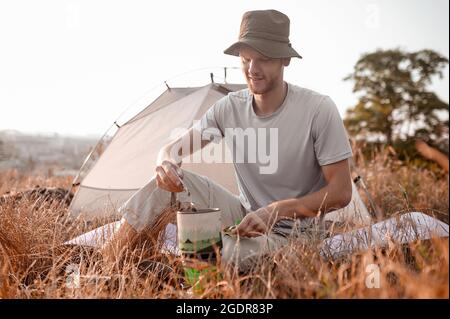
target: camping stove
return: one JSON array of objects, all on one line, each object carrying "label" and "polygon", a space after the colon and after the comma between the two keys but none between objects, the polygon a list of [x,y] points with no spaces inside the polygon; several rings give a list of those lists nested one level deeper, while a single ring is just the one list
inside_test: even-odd
[{"label": "camping stove", "polygon": [[178,248],[183,257],[192,258],[207,261],[212,261],[217,259],[217,254],[222,247],[222,238],[221,231],[222,227],[221,216],[221,212],[219,208],[204,208],[202,209],[196,208],[192,201],[186,202],[181,202],[176,199],[176,194],[172,193],[172,204],[177,212],[177,230]]},{"label": "camping stove", "polygon": [[197,209],[192,201],[186,202],[180,202],[176,200],[176,194],[172,193],[172,199],[177,211],[177,230],[178,248],[181,254],[185,280],[193,289],[194,293],[201,293],[206,282],[214,281],[221,277],[217,270],[217,263],[220,259],[220,249],[222,248],[221,221],[221,212],[219,208],[215,208]]}]

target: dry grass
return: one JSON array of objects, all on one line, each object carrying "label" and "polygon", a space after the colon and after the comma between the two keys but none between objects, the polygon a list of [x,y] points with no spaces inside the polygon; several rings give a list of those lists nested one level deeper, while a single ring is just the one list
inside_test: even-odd
[{"label": "dry grass", "polygon": [[[388,248],[348,256],[345,260],[327,261],[320,258],[317,246],[313,244],[305,245],[293,240],[289,245],[260,260],[251,273],[244,275],[237,274],[230,269],[219,268],[220,275],[211,277],[198,294],[194,295],[184,286],[181,262],[178,258],[158,253],[153,240],[143,240],[138,247],[127,251],[123,259],[115,263],[105,263],[95,250],[76,247],[65,247],[61,245],[64,241],[104,223],[100,220],[93,223],[66,220],[67,208],[56,201],[45,201],[34,198],[23,198],[19,200],[7,199],[0,207],[0,298],[226,298],[449,298],[449,254],[448,239],[437,239],[427,242],[419,242],[404,246],[392,246]],[[377,204],[384,213],[389,216],[401,211],[426,210],[433,213],[442,220],[448,222],[448,178],[439,178],[429,172],[402,166],[385,153],[380,153],[370,162],[359,161],[357,165],[359,172],[364,176]],[[69,187],[71,180],[67,178],[47,178],[36,176],[24,176],[14,171],[0,173],[0,196],[9,191],[14,192],[36,186]],[[367,288],[366,283],[369,274],[367,265],[378,265],[381,276],[380,288]],[[81,276],[79,288],[72,288],[66,284],[70,274],[78,270]],[[154,260],[160,266],[143,272],[144,260]]]}]

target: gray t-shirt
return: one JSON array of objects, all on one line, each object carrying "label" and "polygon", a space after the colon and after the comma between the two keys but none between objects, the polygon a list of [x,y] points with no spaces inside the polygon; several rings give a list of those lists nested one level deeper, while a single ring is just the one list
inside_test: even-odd
[{"label": "gray t-shirt", "polygon": [[288,83],[288,92],[283,104],[273,113],[267,116],[257,116],[252,105],[253,94],[247,89],[231,93],[218,101],[205,113],[197,127],[204,135],[224,137],[230,150],[235,150],[233,159],[242,205],[249,210],[255,210],[278,200],[303,196],[318,190],[326,185],[321,166],[330,164],[352,157],[352,152],[344,126],[335,104],[330,97]]}]

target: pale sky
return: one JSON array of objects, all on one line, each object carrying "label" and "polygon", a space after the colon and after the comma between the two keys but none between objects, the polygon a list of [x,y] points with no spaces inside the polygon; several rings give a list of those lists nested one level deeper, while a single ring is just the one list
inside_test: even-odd
[{"label": "pale sky", "polygon": [[[285,79],[290,82],[329,95],[336,103],[342,116],[347,108],[356,102],[351,83],[341,80],[352,71],[354,65],[362,53],[381,49],[399,48],[409,51],[429,48],[449,58],[449,0],[259,0],[199,1],[191,0],[137,1],[11,0],[0,2],[0,130],[11,129],[29,132],[54,132],[79,135],[102,134],[127,107],[132,107],[130,112],[136,112],[156,94],[150,90],[167,79],[191,70],[213,66],[239,67],[239,58],[223,55],[223,50],[237,39],[242,14],[247,10],[262,9],[277,9],[287,14],[291,20],[291,44],[303,56],[302,60],[294,59],[286,70]],[[209,84],[209,69],[167,82],[173,86],[178,84],[189,86]],[[446,67],[444,80],[437,79],[432,87],[445,102],[449,101],[449,71]],[[229,72],[228,82],[245,82],[239,70]],[[218,82],[224,73],[219,69],[214,69]]]}]

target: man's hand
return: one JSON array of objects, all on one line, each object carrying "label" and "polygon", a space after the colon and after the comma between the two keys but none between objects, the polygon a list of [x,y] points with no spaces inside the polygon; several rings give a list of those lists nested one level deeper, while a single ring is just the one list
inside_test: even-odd
[{"label": "man's hand", "polygon": [[183,174],[181,169],[175,164],[167,160],[163,160],[161,164],[156,167],[156,178],[157,186],[161,188],[170,192],[182,192],[184,188],[182,182]]},{"label": "man's hand", "polygon": [[237,234],[244,237],[255,237],[263,235],[268,233],[272,228],[275,223],[280,219],[279,212],[280,208],[278,203],[275,202],[267,206],[259,209],[246,215],[241,222],[236,228],[232,230],[232,234]]}]

